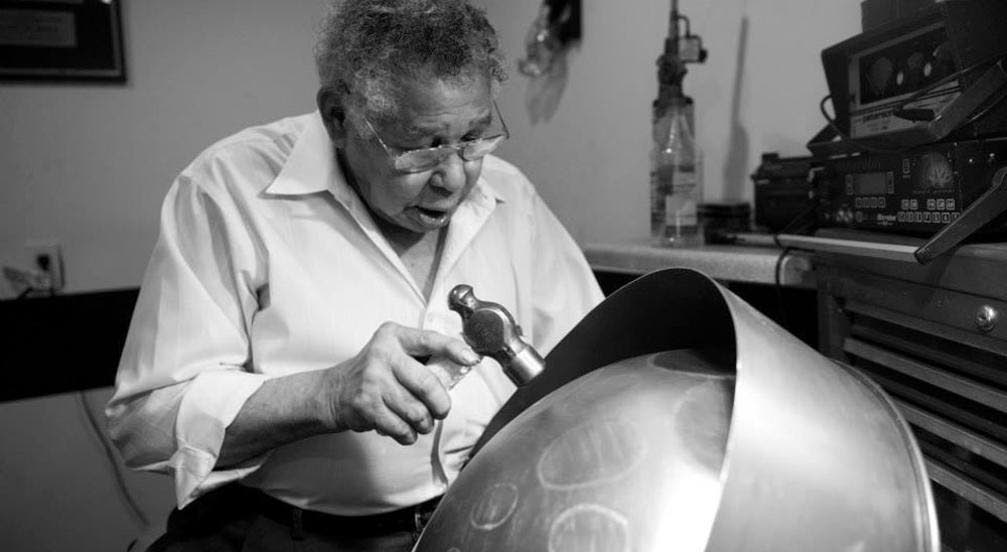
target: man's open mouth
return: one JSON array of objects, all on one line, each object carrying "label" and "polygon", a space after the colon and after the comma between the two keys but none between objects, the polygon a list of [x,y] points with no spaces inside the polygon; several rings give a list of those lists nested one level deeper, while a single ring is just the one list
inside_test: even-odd
[{"label": "man's open mouth", "polygon": [[446,214],[446,211],[442,210],[431,209],[420,207],[415,208],[423,215],[433,218],[439,218]]},{"label": "man's open mouth", "polygon": [[416,206],[414,211],[418,214],[419,222],[428,227],[434,228],[443,226],[449,218],[450,214],[448,210],[432,209]]}]

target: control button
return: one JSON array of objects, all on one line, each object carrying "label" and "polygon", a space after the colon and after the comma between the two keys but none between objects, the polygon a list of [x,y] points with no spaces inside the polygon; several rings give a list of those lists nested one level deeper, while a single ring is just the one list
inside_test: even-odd
[{"label": "control button", "polygon": [[923,213],[923,222],[927,223],[931,222],[931,212],[927,211]]},{"label": "control button", "polygon": [[853,195],[854,193],[854,189],[853,185],[851,181],[847,181],[846,186],[846,194],[849,195]]},{"label": "control button", "polygon": [[946,209],[950,211],[954,211],[956,207],[956,200],[952,198],[950,198],[946,200]]},{"label": "control button", "polygon": [[961,213],[956,212],[952,212],[954,213],[951,213],[951,219],[952,221],[957,220],[960,214]]},{"label": "control button", "polygon": [[886,208],[886,202],[884,197],[879,197],[878,200],[878,206],[883,209]]},{"label": "control button", "polygon": [[858,208],[862,208],[863,206],[863,198],[859,197],[855,197],[855,207]]},{"label": "control button", "polygon": [[906,213],[903,211],[899,211],[897,214],[897,221],[900,222],[905,222],[906,218]]},{"label": "control button", "polygon": [[942,198],[940,198],[936,200],[936,209],[940,211],[946,210],[945,209],[945,200]]},{"label": "control button", "polygon": [[911,199],[910,202],[910,209],[916,211],[914,210],[918,210],[918,200],[916,199]]},{"label": "control button", "polygon": [[949,223],[950,221],[950,213],[946,212],[942,212],[944,213],[941,213],[941,222],[944,223]]},{"label": "control button", "polygon": [[886,193],[893,194],[894,192],[894,176],[892,171],[888,171],[886,174]]},{"label": "control button", "polygon": [[908,158],[903,158],[902,163],[902,174],[907,175],[911,174],[911,170],[910,159]]},{"label": "control button", "polygon": [[926,209],[931,211],[936,209],[936,201],[932,198],[930,198],[926,200]]},{"label": "control button", "polygon": [[872,208],[877,208],[878,206],[878,201],[876,197],[872,197],[868,198],[869,207]]},{"label": "control button", "polygon": [[923,221],[923,213],[920,211],[916,211],[914,216],[915,222],[919,223]]},{"label": "control button", "polygon": [[993,307],[989,305],[982,305],[977,312],[975,318],[976,325],[979,330],[985,333],[992,331],[995,327],[1000,316],[998,311]]},{"label": "control button", "polygon": [[904,211],[909,209],[909,200],[907,199],[901,199],[900,202],[900,209]]}]

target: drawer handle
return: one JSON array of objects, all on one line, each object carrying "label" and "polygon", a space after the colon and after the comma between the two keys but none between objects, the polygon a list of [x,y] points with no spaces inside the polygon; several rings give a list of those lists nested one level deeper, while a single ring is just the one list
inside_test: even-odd
[{"label": "drawer handle", "polygon": [[999,318],[999,313],[995,308],[989,305],[983,305],[978,310],[976,314],[975,321],[976,325],[980,331],[987,333],[993,330],[996,325]]}]

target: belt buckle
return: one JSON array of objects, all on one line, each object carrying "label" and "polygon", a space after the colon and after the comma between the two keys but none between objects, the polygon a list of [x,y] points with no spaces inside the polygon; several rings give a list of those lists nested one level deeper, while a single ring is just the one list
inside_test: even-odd
[{"label": "belt buckle", "polygon": [[303,510],[294,506],[291,512],[291,538],[296,541],[301,541],[306,540],[303,521]]},{"label": "belt buckle", "polygon": [[413,507],[412,509],[415,533],[418,536],[426,526],[433,514],[434,510],[433,508],[428,508],[428,503],[424,503]]}]

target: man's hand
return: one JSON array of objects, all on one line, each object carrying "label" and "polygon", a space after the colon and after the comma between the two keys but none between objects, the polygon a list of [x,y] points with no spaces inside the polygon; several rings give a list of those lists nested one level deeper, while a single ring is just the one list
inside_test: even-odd
[{"label": "man's hand", "polygon": [[372,430],[391,437],[401,444],[411,444],[416,441],[417,433],[426,434],[434,428],[434,419],[444,419],[451,407],[449,394],[437,377],[416,358],[443,356],[461,365],[470,366],[479,363],[480,357],[464,342],[436,332],[405,327],[388,321],[379,327],[368,343],[355,357],[327,370],[325,395],[331,408],[331,423],[333,428],[362,432]]}]

